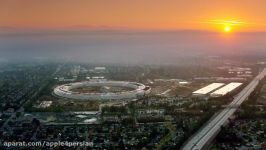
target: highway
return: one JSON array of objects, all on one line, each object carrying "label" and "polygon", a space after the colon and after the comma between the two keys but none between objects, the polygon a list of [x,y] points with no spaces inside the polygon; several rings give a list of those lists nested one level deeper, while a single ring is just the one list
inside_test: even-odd
[{"label": "highway", "polygon": [[249,96],[255,89],[258,85],[261,80],[265,77],[266,73],[266,68],[256,76],[239,94],[235,96],[233,100],[226,108],[221,111],[215,116],[210,119],[199,131],[192,136],[189,140],[182,148],[184,150],[197,150],[204,149],[205,146],[212,141],[219,132],[222,126],[226,124],[228,120],[234,113],[238,108]]}]

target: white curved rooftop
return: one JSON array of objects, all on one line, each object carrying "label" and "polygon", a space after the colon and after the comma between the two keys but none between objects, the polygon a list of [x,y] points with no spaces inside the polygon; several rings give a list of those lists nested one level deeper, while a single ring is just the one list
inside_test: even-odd
[{"label": "white curved rooftop", "polygon": [[[131,98],[135,98],[138,96],[142,96],[149,93],[150,92],[150,88],[148,88],[144,85],[140,83],[133,82],[117,81],[85,81],[83,82],[78,82],[61,85],[55,88],[54,91],[55,94],[62,97],[76,99],[116,99]],[[73,89],[83,87],[85,86],[90,87],[97,86],[116,86],[132,88],[134,90],[120,92],[112,93],[113,92],[105,93],[83,93],[70,91]]]}]

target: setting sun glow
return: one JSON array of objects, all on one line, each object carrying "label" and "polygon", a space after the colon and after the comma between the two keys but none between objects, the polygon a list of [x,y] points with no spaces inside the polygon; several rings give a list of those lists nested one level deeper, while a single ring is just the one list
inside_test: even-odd
[{"label": "setting sun glow", "polygon": [[230,32],[231,31],[231,27],[229,26],[225,26],[224,29],[225,32]]},{"label": "setting sun glow", "polygon": [[221,31],[228,33],[228,32],[232,32],[232,30],[233,28],[235,33],[236,32],[235,30],[236,28],[238,32],[239,30],[239,29],[243,28],[247,23],[241,21],[229,20],[209,20],[208,22],[209,24],[213,24],[214,27],[218,27],[216,28],[219,29]]}]

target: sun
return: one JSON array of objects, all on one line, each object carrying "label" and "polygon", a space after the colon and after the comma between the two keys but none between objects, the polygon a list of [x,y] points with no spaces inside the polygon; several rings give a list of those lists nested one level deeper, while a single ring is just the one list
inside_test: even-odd
[{"label": "sun", "polygon": [[220,29],[218,30],[226,33],[235,32],[248,23],[245,23],[247,22],[232,20],[227,20],[215,19],[211,19],[213,20],[208,20],[207,23],[212,24],[213,24],[216,29]]},{"label": "sun", "polygon": [[224,29],[225,32],[230,32],[231,31],[231,27],[229,26],[225,26]]}]

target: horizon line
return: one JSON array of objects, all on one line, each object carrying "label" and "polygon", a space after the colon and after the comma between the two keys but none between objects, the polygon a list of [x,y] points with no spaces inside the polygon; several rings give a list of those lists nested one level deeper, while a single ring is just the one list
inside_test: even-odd
[{"label": "horizon line", "polygon": [[[48,31],[53,32],[51,31],[58,32],[63,31],[67,32],[71,32],[76,31],[76,32],[81,31],[108,31],[127,32],[155,32],[153,33],[160,32],[195,32],[214,33],[221,33],[221,31],[214,30],[200,29],[192,29],[186,28],[188,29],[182,28],[136,28],[124,27],[98,26],[88,26],[78,25],[76,26],[48,27],[30,27],[26,26],[22,27],[6,26],[0,26],[0,36],[4,32],[5,34],[24,33],[33,33],[45,31],[47,32]],[[232,33],[266,33],[266,30],[260,30],[262,31],[257,30],[251,31],[253,30],[249,30],[245,31],[235,31]]]}]

